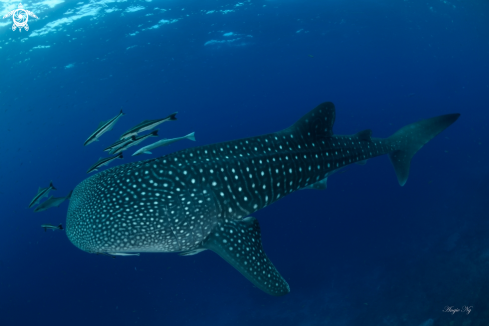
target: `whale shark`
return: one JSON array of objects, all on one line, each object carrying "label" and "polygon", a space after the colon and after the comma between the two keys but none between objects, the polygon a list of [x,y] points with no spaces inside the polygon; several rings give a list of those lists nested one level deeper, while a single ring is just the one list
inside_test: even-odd
[{"label": "whale shark", "polygon": [[457,120],[460,114],[448,114],[424,120],[405,126],[388,138],[373,138],[371,130],[364,130],[352,135],[334,135],[333,130],[336,115],[334,103],[324,102],[306,114],[290,127],[275,133],[186,149],[157,158],[113,167],[84,180],[74,189],[67,214],[66,231],[69,240],[78,248],[89,253],[114,255],[147,252],[178,252],[182,255],[192,255],[208,249],[215,252],[235,268],[258,288],[271,295],[280,296],[290,292],[290,287],[263,251],[259,221],[250,215],[300,189],[324,189],[327,177],[345,166],[385,154],[389,155],[400,185],[404,185],[408,179],[411,158],[423,145]]}]

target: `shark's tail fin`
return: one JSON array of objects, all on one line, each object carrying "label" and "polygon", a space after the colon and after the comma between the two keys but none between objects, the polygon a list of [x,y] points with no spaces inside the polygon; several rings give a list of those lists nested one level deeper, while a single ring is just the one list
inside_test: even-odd
[{"label": "shark's tail fin", "polygon": [[411,160],[415,153],[420,149],[429,141],[453,123],[459,118],[460,114],[448,114],[424,120],[405,126],[392,135],[388,139],[398,144],[399,149],[389,154],[389,156],[393,165],[400,185],[403,186],[408,179]]}]

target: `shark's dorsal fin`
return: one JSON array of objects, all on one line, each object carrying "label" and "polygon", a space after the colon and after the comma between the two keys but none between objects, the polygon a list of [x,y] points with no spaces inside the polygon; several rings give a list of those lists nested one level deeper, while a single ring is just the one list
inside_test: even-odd
[{"label": "shark's dorsal fin", "polygon": [[218,222],[209,235],[204,241],[202,247],[214,251],[239,271],[258,288],[272,295],[279,296],[284,295],[290,292],[289,286],[266,255],[262,248],[260,227],[258,222],[254,217],[249,217],[239,221]]},{"label": "shark's dorsal fin", "polygon": [[358,133],[355,134],[355,137],[357,137],[361,140],[370,142],[373,140],[371,139],[372,131],[369,129],[358,132]]},{"label": "shark's dorsal fin", "polygon": [[108,122],[108,120],[106,121],[101,121],[98,126],[98,128],[99,128],[104,125],[104,124]]},{"label": "shark's dorsal fin", "polygon": [[298,120],[294,125],[284,130],[284,132],[289,132],[296,133],[304,137],[309,136],[313,137],[314,140],[324,139],[333,135],[333,127],[335,120],[335,105],[331,102],[324,102]]}]

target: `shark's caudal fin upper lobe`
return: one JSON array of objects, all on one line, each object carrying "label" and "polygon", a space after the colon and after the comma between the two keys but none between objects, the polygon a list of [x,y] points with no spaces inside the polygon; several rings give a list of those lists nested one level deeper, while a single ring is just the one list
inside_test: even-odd
[{"label": "shark's caudal fin upper lobe", "polygon": [[411,160],[415,153],[420,149],[429,141],[453,123],[459,118],[460,114],[448,114],[420,121],[403,127],[390,137],[388,139],[399,144],[399,149],[389,154],[389,156],[393,165],[400,185],[403,186],[407,181],[409,174]]}]

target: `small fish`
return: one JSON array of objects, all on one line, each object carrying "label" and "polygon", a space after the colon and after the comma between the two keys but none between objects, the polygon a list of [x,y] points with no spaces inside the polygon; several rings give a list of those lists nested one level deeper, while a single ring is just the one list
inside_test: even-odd
[{"label": "small fish", "polygon": [[41,227],[44,228],[44,229],[46,233],[47,229],[50,229],[54,231],[59,230],[64,230],[63,226],[62,225],[62,224],[57,225],[59,226],[55,226],[48,224],[42,224]]},{"label": "small fish", "polygon": [[121,117],[125,114],[121,110],[119,114],[113,118],[107,121],[102,121],[99,125],[96,131],[85,141],[84,146],[86,146],[96,141],[106,132],[111,130],[120,117]]},{"label": "small fish", "polygon": [[121,139],[129,138],[129,137],[138,135],[138,133],[139,133],[150,130],[154,128],[163,122],[177,120],[176,116],[177,112],[171,114],[167,117],[162,119],[150,120],[146,120],[125,132],[120,138]]},{"label": "small fish", "polygon": [[137,137],[133,136],[132,137],[119,140],[114,143],[103,150],[108,152],[115,151],[119,148],[123,146],[132,141],[136,140],[136,138]]},{"label": "small fish", "polygon": [[98,168],[103,167],[101,166],[107,165],[111,162],[116,159],[122,159],[123,157],[122,153],[121,153],[118,155],[106,158],[101,158],[94,164],[88,169],[87,174],[98,170]]},{"label": "small fish", "polygon": [[52,181],[51,181],[49,186],[45,188],[40,188],[39,187],[38,192],[36,195],[32,200],[29,205],[28,208],[30,208],[35,205],[39,202],[41,198],[48,196],[49,191],[51,190],[55,190],[57,189],[53,186]]},{"label": "small fish", "polygon": [[158,130],[156,130],[146,135],[135,137],[135,140],[129,142],[124,144],[123,146],[119,147],[116,148],[111,151],[110,154],[115,154],[120,153],[126,150],[130,147],[135,146],[139,144],[147,138],[150,137],[154,137],[158,136]]},{"label": "small fish", "polygon": [[107,252],[108,255],[115,256],[140,256],[140,253],[125,253],[111,252]]},{"label": "small fish", "polygon": [[194,132],[191,133],[185,136],[171,139],[163,139],[161,140],[146,146],[136,151],[132,156],[134,156],[142,154],[153,154],[149,151],[158,147],[166,146],[172,143],[176,142],[180,140],[187,139],[194,141],[196,140],[195,137]]},{"label": "small fish", "polygon": [[67,196],[63,197],[57,197],[57,198],[52,196],[47,200],[43,202],[38,206],[35,208],[34,212],[40,212],[53,207],[57,207],[62,203],[65,201],[70,199],[73,191],[71,191]]}]

